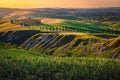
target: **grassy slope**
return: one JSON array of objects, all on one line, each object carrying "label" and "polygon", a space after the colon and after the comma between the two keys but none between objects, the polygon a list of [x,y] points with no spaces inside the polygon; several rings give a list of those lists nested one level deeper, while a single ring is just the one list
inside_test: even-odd
[{"label": "grassy slope", "polygon": [[120,68],[120,60],[109,59],[95,58],[84,58],[70,57],[72,58],[67,57],[61,58],[63,57],[57,57],[41,56],[34,52],[27,51],[18,49],[1,49],[0,52],[0,79],[3,80],[15,80],[19,79],[22,80],[37,80],[35,79],[44,80],[80,80],[101,80],[119,80]]}]

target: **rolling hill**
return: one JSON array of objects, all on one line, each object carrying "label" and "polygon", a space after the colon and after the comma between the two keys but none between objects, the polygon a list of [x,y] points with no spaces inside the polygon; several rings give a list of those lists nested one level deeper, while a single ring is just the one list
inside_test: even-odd
[{"label": "rolling hill", "polygon": [[[30,16],[34,18],[42,17],[53,18],[68,19],[76,20],[93,19],[98,20],[98,19],[102,21],[109,20],[120,20],[120,15],[119,17],[120,12],[120,8],[118,7],[114,7],[116,8],[96,8],[88,9],[72,8],[74,9],[70,8],[71,9],[67,8],[69,9],[65,8],[44,8],[28,9],[14,9],[10,8],[12,9],[6,8],[0,8],[0,13],[1,11],[0,16],[2,18],[10,18],[8,19],[14,18],[18,18],[22,16]],[[20,14],[15,14],[18,13]]]},{"label": "rolling hill", "polygon": [[101,33],[106,34],[120,34],[120,29],[119,25],[120,27],[119,23],[120,21],[114,22],[116,21],[112,22],[108,21],[105,23],[105,21],[103,22],[92,20],[67,20],[63,19],[65,20],[58,19],[48,18],[50,19],[43,18],[42,20],[41,18],[42,24],[38,25],[34,25],[28,26],[29,29],[33,29],[37,30],[46,31],[63,32],[76,32],[91,33],[96,33],[103,34]]},{"label": "rolling hill", "polygon": [[[103,8],[81,9],[76,9],[54,8],[22,9],[18,9],[0,8],[0,80],[119,80],[120,68],[120,7],[116,8]],[[28,25],[23,25],[24,21]],[[24,19],[29,18],[30,19]]]},{"label": "rolling hill", "polygon": [[65,56],[71,56],[88,57],[103,57],[116,58],[120,58],[119,48],[120,45],[118,44],[120,40],[120,37],[119,37],[115,35],[100,35],[87,34],[79,33],[48,33],[41,33],[38,31],[29,30],[27,31],[18,31],[14,32],[0,33],[0,41],[3,42],[15,44],[20,45],[17,47],[20,47],[24,49],[35,51],[42,53],[48,54],[48,55]]}]

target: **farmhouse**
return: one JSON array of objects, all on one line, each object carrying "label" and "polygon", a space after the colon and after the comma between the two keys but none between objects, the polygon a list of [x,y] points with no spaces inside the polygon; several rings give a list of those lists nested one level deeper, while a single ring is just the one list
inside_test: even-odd
[{"label": "farmhouse", "polygon": [[41,24],[41,20],[33,19],[30,17],[26,18],[21,18],[15,19],[13,20],[12,18],[11,23],[14,24],[15,24],[23,26],[28,26],[37,25]]}]

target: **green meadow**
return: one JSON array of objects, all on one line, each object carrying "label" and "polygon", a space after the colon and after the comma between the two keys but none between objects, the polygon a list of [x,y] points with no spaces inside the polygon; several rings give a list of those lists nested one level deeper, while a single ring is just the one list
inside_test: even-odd
[{"label": "green meadow", "polygon": [[54,57],[43,55],[39,55],[38,53],[24,50],[20,49],[16,49],[12,48],[13,49],[4,49],[0,50],[0,79],[3,80],[119,80],[120,68],[120,60],[118,59],[114,59],[96,58],[90,58],[72,57]]}]

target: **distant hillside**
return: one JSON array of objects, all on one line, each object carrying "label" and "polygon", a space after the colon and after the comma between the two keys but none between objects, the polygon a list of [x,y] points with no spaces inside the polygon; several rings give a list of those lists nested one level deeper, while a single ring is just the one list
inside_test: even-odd
[{"label": "distant hillside", "polygon": [[32,11],[24,10],[16,10],[18,11],[13,11],[15,12],[11,13],[10,14],[3,17],[4,19],[9,18],[16,18],[25,17],[29,17],[30,14],[32,14]]},{"label": "distant hillside", "polygon": [[10,14],[15,12],[20,9],[16,9],[4,8],[0,8],[0,18],[2,18],[9,15]]},{"label": "distant hillside", "polygon": [[14,9],[4,8],[0,8],[0,13],[1,11],[0,16],[2,18],[18,18],[24,16],[30,16],[34,18],[43,17],[54,18],[69,19],[75,19],[79,20],[84,19],[92,19],[107,20],[120,20],[120,9],[119,7],[117,8],[100,8],[84,9],[73,9],[57,8],[46,8],[30,9]]}]

